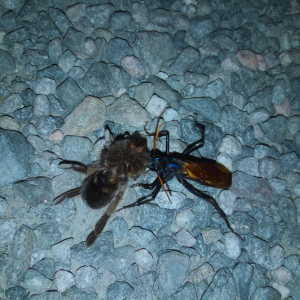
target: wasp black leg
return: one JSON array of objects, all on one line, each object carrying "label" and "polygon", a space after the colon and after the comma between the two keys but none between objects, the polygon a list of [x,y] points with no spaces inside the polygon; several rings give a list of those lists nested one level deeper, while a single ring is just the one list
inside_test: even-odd
[{"label": "wasp black leg", "polygon": [[[124,206],[121,208],[117,210],[117,212],[122,210],[125,209],[137,206],[141,206],[142,205],[150,202],[154,200],[156,197],[161,188],[161,185],[159,181],[158,182],[154,188],[153,192],[149,195],[148,196],[144,196],[140,198],[135,202],[131,204]],[[150,197],[152,198],[149,198]]]},{"label": "wasp black leg", "polygon": [[196,188],[185,180],[183,179],[177,178],[180,183],[182,183],[185,188],[193,194],[211,204],[217,211],[224,220],[225,221],[228,228],[241,239],[244,240],[241,236],[234,231],[229,223],[226,215],[214,198],[204,193]]},{"label": "wasp black leg", "polygon": [[196,126],[200,128],[201,135],[201,139],[200,139],[193,143],[187,146],[185,150],[181,153],[184,154],[189,154],[194,151],[204,146],[205,138],[205,128],[204,126],[200,124],[196,124]]}]

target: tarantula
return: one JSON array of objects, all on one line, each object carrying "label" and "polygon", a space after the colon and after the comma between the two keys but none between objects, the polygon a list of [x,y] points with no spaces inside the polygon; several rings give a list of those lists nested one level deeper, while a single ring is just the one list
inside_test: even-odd
[{"label": "tarantula", "polygon": [[147,149],[147,143],[146,138],[142,137],[136,132],[132,135],[126,134],[118,139],[111,141],[111,136],[108,128],[105,129],[105,137],[106,145],[100,156],[100,162],[87,166],[79,162],[67,161],[61,161],[60,167],[66,169],[72,169],[76,171],[84,173],[88,175],[81,186],[70,190],[62,194],[54,199],[54,203],[57,204],[67,198],[71,198],[80,194],[84,200],[91,208],[96,209],[101,208],[109,204],[105,212],[96,224],[94,229],[89,235],[86,240],[87,247],[91,246],[99,235],[103,230],[109,218],[115,211],[119,203],[123,196],[127,186],[129,178],[135,180],[144,172],[148,162],[149,153]]}]

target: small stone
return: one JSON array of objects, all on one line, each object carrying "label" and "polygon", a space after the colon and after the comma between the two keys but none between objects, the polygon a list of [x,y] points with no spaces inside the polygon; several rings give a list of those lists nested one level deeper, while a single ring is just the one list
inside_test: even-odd
[{"label": "small stone", "polygon": [[39,272],[33,269],[29,269],[25,274],[24,283],[25,287],[31,291],[32,293],[37,294],[46,291],[51,288],[52,282],[52,281],[45,276],[43,275]]},{"label": "small stone", "polygon": [[144,249],[138,249],[140,250],[135,251],[135,260],[137,264],[139,267],[140,268],[146,271],[150,269],[150,268],[153,264],[154,263],[154,259],[152,255],[148,250]]},{"label": "small stone", "polygon": [[151,115],[153,117],[158,117],[162,114],[165,109],[167,105],[167,101],[161,98],[156,95],[153,95],[147,104],[145,108]]},{"label": "small stone", "polygon": [[65,135],[85,136],[94,131],[102,128],[105,120],[105,107],[104,103],[101,99],[91,96],[87,96],[65,119],[65,123],[61,129]]},{"label": "small stone", "polygon": [[130,74],[136,78],[141,79],[145,78],[146,72],[145,67],[142,61],[138,58],[134,56],[127,56],[123,58],[122,58],[120,63],[126,72]]},{"label": "small stone", "polygon": [[191,271],[188,276],[187,281],[189,281],[194,284],[200,283],[202,281],[206,279],[207,280],[209,280],[214,274],[214,272],[212,266],[208,263],[204,263],[199,267]]},{"label": "small stone", "polygon": [[64,134],[64,133],[60,130],[59,129],[54,131],[49,135],[49,140],[54,142],[58,142],[62,141],[65,135]]},{"label": "small stone", "polygon": [[220,152],[228,154],[231,157],[235,157],[241,154],[241,145],[239,141],[233,136],[229,135],[226,135],[223,139],[222,143],[219,149]]},{"label": "small stone", "polygon": [[176,234],[175,238],[178,244],[185,247],[191,247],[195,245],[197,241],[186,229],[182,229]]},{"label": "small stone", "polygon": [[0,102],[0,110],[2,114],[4,114],[12,112],[22,107],[23,105],[21,96],[18,94],[11,94],[11,95],[7,97],[4,101]]},{"label": "small stone", "polygon": [[51,111],[50,103],[47,97],[48,96],[42,95],[37,95],[34,104],[34,114],[39,116],[44,115],[49,115]]},{"label": "small stone", "polygon": [[97,276],[97,271],[94,267],[90,266],[83,266],[76,270],[75,278],[77,287],[82,289],[92,287],[94,284],[96,280]]},{"label": "small stone", "polygon": [[221,191],[217,198],[217,201],[221,208],[225,213],[227,215],[231,215],[233,212],[235,204],[236,199],[236,195],[232,192],[229,190],[225,190]]},{"label": "small stone", "polygon": [[222,238],[222,234],[220,228],[208,227],[204,227],[201,232],[204,244],[210,244],[215,242],[221,239]]},{"label": "small stone", "polygon": [[179,227],[184,228],[191,228],[189,227],[193,224],[194,218],[194,213],[190,209],[186,209],[186,210],[179,212],[176,216],[176,222]]},{"label": "small stone", "polygon": [[58,292],[62,293],[66,291],[72,287],[74,284],[75,286],[75,278],[73,274],[71,272],[63,270],[58,270],[54,275],[53,281],[54,285]]},{"label": "small stone", "polygon": [[282,115],[286,117],[289,117],[291,114],[291,109],[290,102],[288,98],[284,98],[283,102],[279,105],[274,105],[276,113],[280,115]]},{"label": "small stone", "polygon": [[241,254],[241,250],[240,239],[237,235],[231,232],[224,234],[224,242],[226,249],[227,250],[223,253],[227,256],[233,259],[237,259]]},{"label": "small stone", "polygon": [[237,52],[236,56],[241,64],[246,67],[252,70],[254,70],[258,68],[258,63],[257,58],[255,54],[255,53],[250,50],[241,50]]},{"label": "small stone", "polygon": [[33,89],[36,94],[47,95],[51,94],[55,94],[56,89],[56,85],[55,81],[49,78],[47,78],[43,77],[45,78],[40,78],[36,79],[33,83]]},{"label": "small stone", "polygon": [[66,73],[70,73],[69,72],[72,68],[74,65],[76,58],[73,53],[69,50],[66,50],[59,59],[58,62],[59,67]]},{"label": "small stone", "polygon": [[283,264],[284,258],[284,251],[282,247],[278,245],[270,249],[270,256],[272,264],[272,269],[274,269],[278,268]]},{"label": "small stone", "polygon": [[270,273],[273,279],[274,280],[278,283],[283,285],[287,283],[292,280],[292,273],[286,267],[282,266],[278,268],[270,271]]},{"label": "small stone", "polygon": [[8,130],[12,130],[17,131],[20,129],[20,125],[14,118],[7,116],[4,116],[0,117],[0,128]]}]

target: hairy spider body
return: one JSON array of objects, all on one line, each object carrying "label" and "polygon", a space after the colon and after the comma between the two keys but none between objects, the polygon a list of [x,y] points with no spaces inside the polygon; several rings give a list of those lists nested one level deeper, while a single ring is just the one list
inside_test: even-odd
[{"label": "hairy spider body", "polygon": [[89,235],[86,241],[87,246],[91,246],[99,235],[103,230],[109,218],[114,212],[123,196],[127,186],[129,178],[135,180],[144,172],[148,162],[149,151],[147,150],[146,139],[136,134],[131,136],[129,135],[123,137],[112,142],[106,140],[106,147],[101,153],[99,162],[88,166],[78,162],[64,161],[60,164],[62,168],[72,169],[79,172],[82,172],[88,175],[81,186],[66,192],[55,198],[54,203],[57,204],[67,198],[71,198],[80,194],[83,199],[91,208],[96,209],[101,208],[108,205],[107,209],[96,225],[94,229]]}]

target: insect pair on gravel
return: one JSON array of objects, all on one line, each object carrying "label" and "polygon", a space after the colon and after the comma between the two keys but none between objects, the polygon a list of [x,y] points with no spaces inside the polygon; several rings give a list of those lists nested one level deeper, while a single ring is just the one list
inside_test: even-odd
[{"label": "insect pair on gravel", "polygon": [[[201,134],[201,138],[188,146],[182,153],[173,152],[169,153],[169,133],[167,130],[159,132],[161,125],[155,135],[154,148],[150,153],[147,148],[146,139],[137,133],[131,135],[127,134],[112,141],[108,126],[105,130],[105,147],[100,156],[100,161],[87,166],[79,162],[67,161],[61,161],[60,168],[71,169],[80,172],[85,173],[87,176],[82,185],[66,192],[54,199],[56,205],[65,199],[80,195],[91,208],[97,209],[108,205],[105,212],[96,224],[94,229],[87,238],[86,243],[88,247],[92,245],[98,236],[103,230],[109,218],[115,211],[126,190],[129,178],[136,180],[147,168],[157,173],[157,177],[151,184],[135,184],[142,187],[153,191],[147,196],[141,197],[136,202],[118,209],[120,210],[142,205],[155,199],[161,188],[169,181],[175,177],[185,188],[193,194],[211,204],[225,221],[230,230],[235,233],[230,225],[224,212],[217,203],[215,199],[199,190],[187,181],[187,179],[197,182],[204,185],[222,189],[230,188],[232,180],[232,173],[223,165],[214,160],[196,157],[189,155],[194,151],[204,146],[204,125],[196,124]],[[166,149],[164,153],[156,149],[156,144],[159,137],[166,137]]]}]

